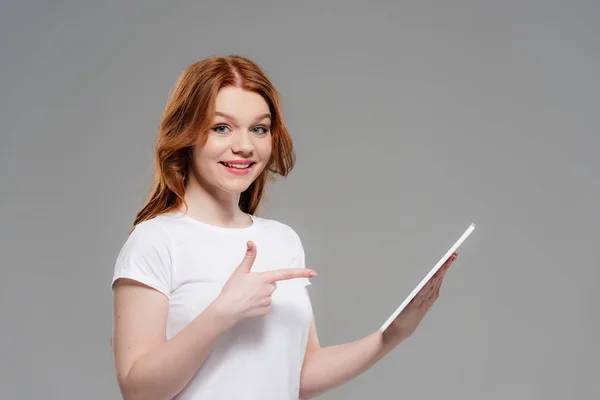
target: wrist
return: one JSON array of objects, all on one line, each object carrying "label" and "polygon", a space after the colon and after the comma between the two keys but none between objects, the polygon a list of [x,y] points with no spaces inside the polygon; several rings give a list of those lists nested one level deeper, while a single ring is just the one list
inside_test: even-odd
[{"label": "wrist", "polygon": [[222,304],[218,296],[212,303],[210,303],[206,310],[211,317],[215,322],[217,324],[223,328],[223,330],[227,330],[231,328],[237,324],[238,320],[235,316],[228,312],[226,307]]},{"label": "wrist", "polygon": [[382,342],[382,346],[386,351],[390,351],[396,347],[399,344],[404,341],[407,337],[395,334],[390,333],[390,332],[389,328],[388,330],[382,333],[382,337],[381,338]]}]

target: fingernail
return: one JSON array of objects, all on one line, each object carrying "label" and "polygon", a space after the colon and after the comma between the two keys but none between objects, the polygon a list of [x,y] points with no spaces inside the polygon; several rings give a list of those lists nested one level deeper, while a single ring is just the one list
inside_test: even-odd
[{"label": "fingernail", "polygon": [[312,271],[308,274],[312,277],[317,276],[317,273],[314,271]]}]

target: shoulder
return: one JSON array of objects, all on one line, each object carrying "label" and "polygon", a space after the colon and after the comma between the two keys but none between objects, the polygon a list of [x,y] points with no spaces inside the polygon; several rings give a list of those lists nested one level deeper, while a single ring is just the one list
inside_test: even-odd
[{"label": "shoulder", "polygon": [[167,252],[170,250],[172,242],[170,236],[158,217],[156,217],[138,223],[129,234],[126,239],[121,251],[122,254],[129,253],[140,253],[151,251],[155,252],[156,251]]},{"label": "shoulder", "polygon": [[153,242],[161,242],[167,240],[169,236],[165,228],[161,222],[160,216],[147,220],[143,221],[137,224],[131,232],[128,237],[128,241],[144,243]]},{"label": "shoulder", "polygon": [[138,281],[159,291],[169,296],[170,292],[173,269],[173,254],[171,250],[171,241],[169,235],[163,228],[159,220],[155,217],[137,224],[129,234],[117,256],[114,268],[112,283],[121,278],[126,278]]},{"label": "shoulder", "polygon": [[277,236],[285,239],[291,242],[298,243],[298,245],[301,241],[300,237],[296,230],[290,225],[280,220],[271,219],[262,217],[253,216],[256,222],[260,224],[263,229]]}]

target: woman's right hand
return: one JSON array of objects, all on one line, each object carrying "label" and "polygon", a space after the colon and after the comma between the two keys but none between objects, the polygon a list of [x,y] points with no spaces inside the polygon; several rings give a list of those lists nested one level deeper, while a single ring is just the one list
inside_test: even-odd
[{"label": "woman's right hand", "polygon": [[259,272],[250,272],[256,257],[256,246],[253,241],[248,241],[246,253],[242,261],[226,282],[219,295],[214,301],[213,305],[219,315],[234,324],[244,319],[259,316],[264,316],[270,312],[272,294],[276,288],[276,281],[300,278],[307,278],[316,276],[316,272],[306,268],[292,268]]}]

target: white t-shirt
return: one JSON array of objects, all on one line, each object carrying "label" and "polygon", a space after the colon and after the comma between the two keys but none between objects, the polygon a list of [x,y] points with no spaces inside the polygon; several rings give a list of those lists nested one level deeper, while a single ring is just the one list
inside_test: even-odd
[{"label": "white t-shirt", "polygon": [[[292,228],[280,222],[251,215],[254,224],[245,228],[227,228],[206,224],[178,211],[154,217],[137,225],[123,246],[117,258],[112,282],[122,277],[137,280],[165,294],[170,299],[166,335],[167,340],[176,335],[214,300],[233,271],[242,261],[246,251],[246,242],[251,239],[257,246],[257,255],[251,271],[262,271],[289,268],[304,268],[305,256],[300,238]],[[312,316],[312,309],[306,286],[311,284],[307,277],[278,281],[277,288],[273,294],[271,312],[265,316],[244,320],[222,335],[190,382],[175,398],[179,400],[240,399],[283,400],[299,398],[300,375]]]}]

